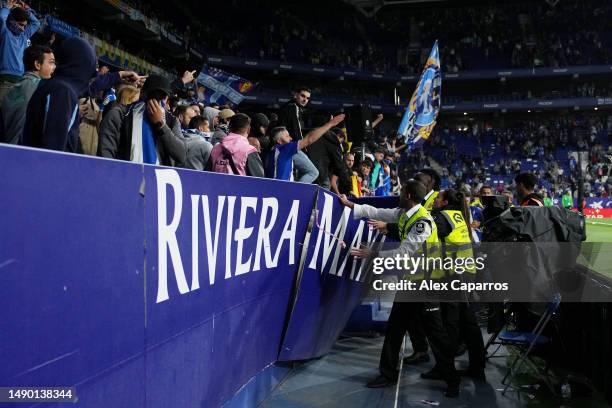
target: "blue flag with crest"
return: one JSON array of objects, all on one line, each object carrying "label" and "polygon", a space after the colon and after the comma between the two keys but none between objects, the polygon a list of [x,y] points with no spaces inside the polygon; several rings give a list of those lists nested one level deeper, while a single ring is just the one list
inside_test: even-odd
[{"label": "blue flag with crest", "polygon": [[398,135],[404,136],[408,151],[427,140],[436,123],[441,104],[441,80],[440,61],[438,47],[438,42],[436,41],[430,53],[419,81],[400,124],[398,131]]},{"label": "blue flag with crest", "polygon": [[241,77],[216,68],[205,65],[197,78],[198,84],[204,86],[205,89],[203,102],[208,103],[217,103],[221,105],[230,103],[235,106],[241,103],[245,99],[245,94],[252,90],[253,86],[252,82]]}]

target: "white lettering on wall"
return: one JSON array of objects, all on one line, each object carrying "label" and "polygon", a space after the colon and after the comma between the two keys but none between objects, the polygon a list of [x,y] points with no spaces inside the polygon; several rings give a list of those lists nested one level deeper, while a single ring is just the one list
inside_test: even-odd
[{"label": "white lettering on wall", "polygon": [[294,200],[287,220],[284,226],[282,234],[280,238],[276,252],[271,264],[265,266],[272,268],[277,267],[282,248],[285,241],[289,241],[289,261],[288,265],[295,265],[295,243],[297,228],[297,223],[299,212],[299,200]]},{"label": "white lettering on wall", "polygon": [[217,213],[215,226],[214,240],[211,233],[212,227],[210,217],[210,210],[208,196],[202,194],[202,203],[204,223],[204,228],[206,240],[206,248],[210,286],[215,283],[216,267],[217,254],[219,241],[219,235],[225,202],[226,196],[219,196],[218,198]]},{"label": "white lettering on wall", "polygon": [[[321,241],[324,235],[324,240],[321,270],[322,274],[333,250],[338,248],[344,236],[351,211],[349,207],[345,207],[341,218],[333,234],[331,232],[333,202],[334,198],[330,194],[324,193],[324,205],[320,215],[317,239],[313,256],[308,267],[311,269],[316,269]],[[339,255],[339,251],[335,256],[332,266],[334,271]]]},{"label": "white lettering on wall", "polygon": [[231,278],[231,263],[232,243],[233,219],[236,196],[228,196],[228,208],[226,230],[226,262],[225,279]]},{"label": "white lettering on wall", "polygon": [[[276,222],[278,211],[278,200],[275,198],[262,198],[262,211],[259,224],[255,256],[253,267],[253,271],[260,271],[260,261],[262,249],[263,249],[265,258],[265,264],[267,268],[270,268],[273,262],[272,253],[270,242],[270,234]],[[270,211],[271,211],[270,221],[266,224],[266,220]]]},{"label": "white lettering on wall", "polygon": [[241,275],[249,272],[251,266],[252,254],[249,254],[247,261],[243,263],[243,255],[244,241],[252,235],[254,227],[246,227],[247,213],[249,209],[252,209],[254,213],[257,209],[257,197],[241,197],[241,203],[239,223],[238,229],[235,231],[234,238],[237,244],[236,266],[235,275]]},{"label": "white lettering on wall", "polygon": [[[357,231],[354,236],[352,241],[342,263],[339,268],[337,274],[339,277],[343,276],[343,273],[350,255],[350,249],[357,249],[360,247],[363,235],[363,229],[366,225],[365,221],[361,220],[358,226]],[[354,273],[356,266],[359,262],[355,257],[353,260],[350,278],[352,279],[354,277]]]},{"label": "white lettering on wall", "polygon": [[[169,250],[179,292],[183,294],[189,291],[177,242],[176,233],[180,221],[182,210],[182,185],[179,175],[175,170],[167,169],[156,169],[158,213],[158,279],[157,304],[168,299],[167,254],[166,250]],[[173,189],[174,203],[174,211],[170,224],[166,224],[167,218],[167,204],[166,189],[168,185]]]},{"label": "white lettering on wall", "polygon": [[199,222],[198,218],[199,200],[200,197],[197,195],[191,195],[192,215],[192,278],[191,291],[193,291],[200,288],[199,283]]}]

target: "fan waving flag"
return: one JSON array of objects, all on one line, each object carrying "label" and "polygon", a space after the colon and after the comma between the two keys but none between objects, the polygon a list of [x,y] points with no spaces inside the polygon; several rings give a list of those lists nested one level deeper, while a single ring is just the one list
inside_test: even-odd
[{"label": "fan waving flag", "polygon": [[440,63],[437,40],[430,53],[422,74],[398,129],[398,134],[404,136],[408,151],[412,149],[418,144],[424,142],[428,138],[436,123],[441,104],[441,80]]},{"label": "fan waving flag", "polygon": [[214,67],[210,67],[205,65],[197,78],[197,83],[203,85],[205,89],[204,98],[204,103],[216,103],[223,105],[229,102],[235,106],[239,104],[244,100],[245,96],[253,87],[253,83],[243,78]]}]

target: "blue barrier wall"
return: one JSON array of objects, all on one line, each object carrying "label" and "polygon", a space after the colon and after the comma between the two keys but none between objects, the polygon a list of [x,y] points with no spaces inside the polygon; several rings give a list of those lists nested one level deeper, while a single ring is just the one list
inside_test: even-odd
[{"label": "blue barrier wall", "polygon": [[317,217],[308,245],[308,249],[290,321],[280,355],[280,360],[302,360],[321,356],[329,352],[367,288],[364,284],[367,276],[368,266],[364,260],[357,261],[348,254],[349,250],[360,246],[362,242],[371,245],[384,240],[382,236],[369,228],[365,220],[353,220],[352,211],[344,207],[330,194],[321,190],[317,202]]},{"label": "blue barrier wall", "polygon": [[[368,269],[354,262],[332,234],[352,247],[375,238],[364,222],[352,220],[351,210],[343,208],[335,196],[313,185],[150,166],[19,147],[0,146],[0,307],[0,386],[76,386],[80,407],[213,407],[228,401],[244,385],[276,361],[316,357],[328,351],[347,321],[354,305],[358,304]],[[312,217],[312,233],[306,232]]]}]

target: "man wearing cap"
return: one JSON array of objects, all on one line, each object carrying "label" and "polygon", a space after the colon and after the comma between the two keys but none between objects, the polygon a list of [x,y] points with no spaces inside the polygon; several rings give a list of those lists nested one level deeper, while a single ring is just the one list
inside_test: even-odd
[{"label": "man wearing cap", "polygon": [[270,124],[268,117],[262,113],[257,113],[251,116],[251,128],[249,136],[249,142],[255,145],[255,144],[259,145],[261,150],[262,160],[264,159],[268,151],[272,148],[270,140],[267,135],[267,131]]},{"label": "man wearing cap", "polygon": [[213,135],[210,142],[214,145],[220,142],[224,137],[230,133],[229,128],[229,124],[230,120],[236,113],[230,109],[225,108],[221,110],[218,115],[218,120],[219,122]]},{"label": "man wearing cap", "polygon": [[98,156],[142,163],[168,165],[180,164],[186,162],[186,145],[181,133],[179,121],[166,109],[171,92],[171,85],[168,79],[159,75],[150,75],[146,81],[141,92],[141,102],[128,106],[119,105],[112,108],[110,112],[105,116],[100,127],[98,151]]}]

